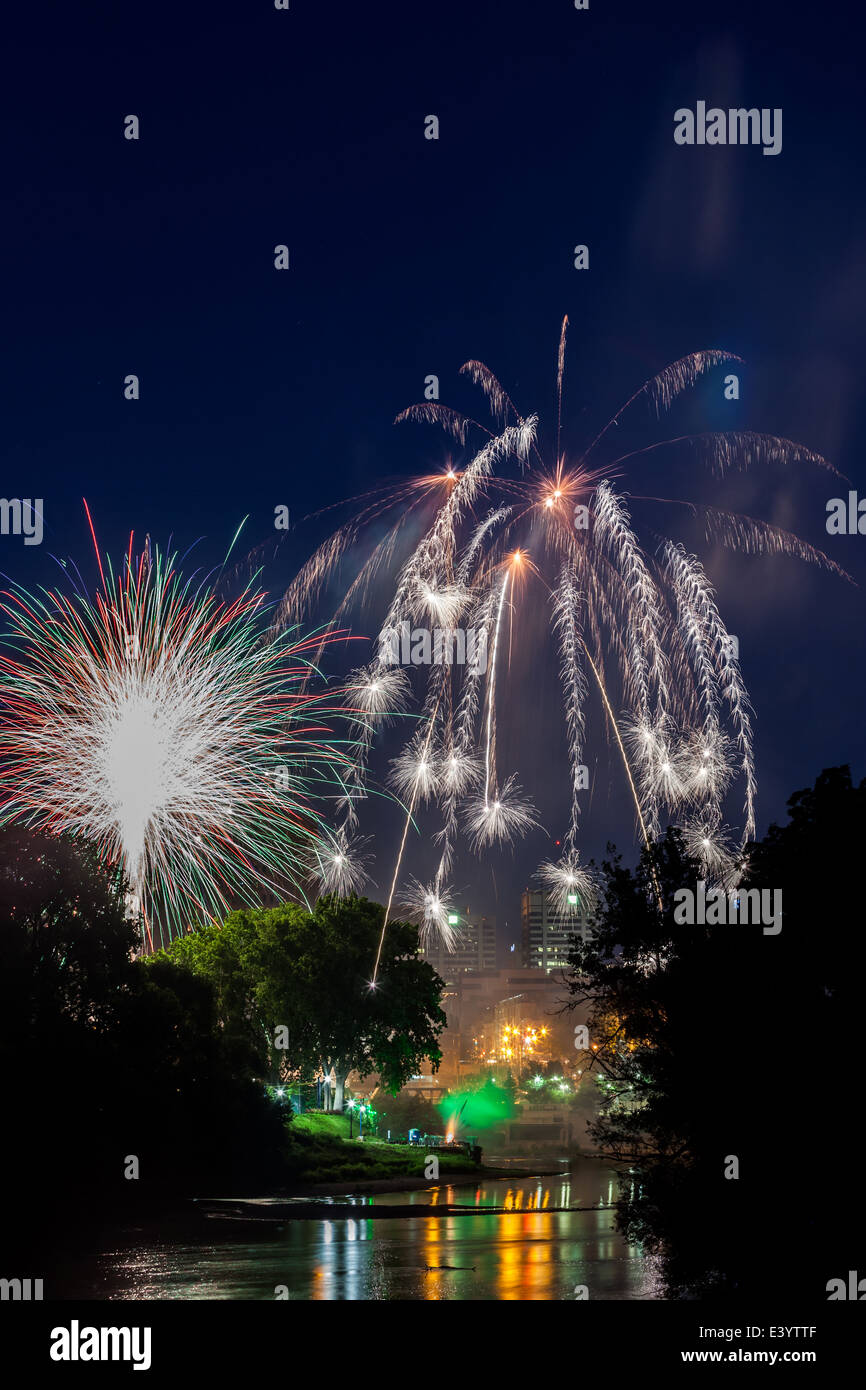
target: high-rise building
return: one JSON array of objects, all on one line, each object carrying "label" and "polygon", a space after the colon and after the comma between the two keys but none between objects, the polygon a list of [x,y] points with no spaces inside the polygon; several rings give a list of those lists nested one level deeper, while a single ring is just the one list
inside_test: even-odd
[{"label": "high-rise building", "polygon": [[565,914],[555,908],[551,891],[547,889],[526,889],[522,895],[521,904],[523,963],[525,967],[541,969],[548,973],[566,966],[572,938],[577,934],[585,939],[589,926],[585,911],[579,900]]},{"label": "high-rise building", "polygon": [[497,969],[496,918],[484,915],[475,916],[469,907],[462,909],[456,907],[449,917],[449,924],[457,934],[454,951],[448,951],[437,938],[422,949],[423,956],[449,985],[455,984],[468,972]]}]

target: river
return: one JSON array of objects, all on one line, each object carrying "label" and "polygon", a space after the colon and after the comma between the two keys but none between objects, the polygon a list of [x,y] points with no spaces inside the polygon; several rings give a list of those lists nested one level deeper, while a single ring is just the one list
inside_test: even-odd
[{"label": "river", "polygon": [[[634,1300],[659,1298],[653,1264],[616,1232],[613,1205],[618,1191],[615,1171],[590,1159],[555,1177],[496,1179],[407,1192],[333,1198],[343,1209],[336,1219],[283,1220],[257,1228],[227,1220],[197,1220],[158,1234],[146,1227],[95,1241],[58,1265],[45,1297],[97,1299],[196,1299],[273,1300],[278,1297],[305,1301],[368,1300]],[[391,1205],[418,1207],[418,1215],[375,1219],[370,1212]],[[443,1212],[444,1203],[471,1209],[471,1214]],[[255,1206],[266,1216],[269,1203],[262,1199]],[[506,1207],[504,1215],[485,1211],[492,1207]],[[344,1203],[352,1202],[353,1215],[346,1216]]]}]

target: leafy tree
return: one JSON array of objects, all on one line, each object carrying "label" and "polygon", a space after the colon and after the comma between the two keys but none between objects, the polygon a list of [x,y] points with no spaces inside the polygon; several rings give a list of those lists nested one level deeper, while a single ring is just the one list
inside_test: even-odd
[{"label": "leafy tree", "polygon": [[[4,1116],[14,1141],[2,1151],[9,1191],[16,1180],[36,1190],[45,1183],[53,1192],[57,1182],[50,1169],[57,1162],[58,1132],[75,1134],[100,1092],[96,1082],[116,1036],[125,996],[134,989],[136,932],[124,916],[122,885],[106,878],[90,848],[65,839],[9,828],[0,833],[0,1068],[4,1082]],[[64,1172],[80,1172],[80,1146],[72,1143],[64,1156]]]},{"label": "leafy tree", "polygon": [[835,1162],[850,1149],[852,1059],[859,1053],[858,1008],[864,949],[853,892],[858,853],[866,828],[866,783],[854,788],[847,768],[829,770],[789,801],[790,822],[751,847],[741,886],[783,891],[783,927],[778,935],[764,934],[760,925],[687,926],[674,923],[673,894],[703,877],[676,831],[668,833],[632,872],[615,855],[604,865],[605,893],[595,942],[575,946],[570,982],[574,1002],[590,1002],[591,1069],[603,1079],[602,1117],[590,1129],[603,1151],[629,1167],[619,1219],[629,1237],[660,1253],[669,1294],[719,1296],[824,1295],[826,1281],[855,1267],[862,1244],[846,1220],[834,1221],[816,1190],[815,1163]]},{"label": "leafy tree", "polygon": [[375,990],[369,984],[382,926],[383,907],[364,899],[321,898],[304,923],[304,949],[297,963],[299,981],[319,1037],[322,1066],[327,1076],[333,1067],[336,1080],[334,1110],[342,1110],[346,1076],[355,1069],[362,1078],[376,1072],[385,1092],[396,1093],[418,1071],[425,1056],[430,1058],[435,1072],[442,1057],[437,1038],[447,1023],[439,1002],[445,984],[418,954],[418,931],[410,922],[388,923]]},{"label": "leafy tree", "polygon": [[[375,990],[369,986],[384,914],[382,907],[365,899],[322,897],[310,913],[292,905],[230,914],[223,928],[209,927],[169,948],[168,956],[208,976],[216,990],[221,1019],[233,1036],[267,1048],[271,1078],[315,1066],[337,1078],[333,1109],[343,1111],[346,1077],[356,1069],[362,1078],[376,1071],[386,1092],[397,1092],[429,1056],[436,1068],[441,1057],[437,1039],[447,1020],[438,1004],[444,984],[418,953],[418,931],[409,923],[389,922]],[[273,1042],[279,1026],[286,1028],[288,1047],[281,1059]]]},{"label": "leafy tree", "polygon": [[203,927],[172,944],[162,956],[184,965],[207,979],[213,988],[220,1020],[227,1035],[252,1052],[257,1072],[276,1085],[319,1063],[318,1039],[297,972],[299,936],[305,916],[303,909],[291,903],[272,908],[231,912],[224,923]]},{"label": "leafy tree", "polygon": [[34,834],[18,829],[0,830],[0,925],[3,935],[4,968],[0,975],[4,1040],[20,1053],[29,1040],[44,1039],[61,1018],[64,1026],[85,1023],[98,1035],[104,1034],[113,1024],[116,990],[131,982],[138,936],[133,924],[125,919],[123,885],[104,874],[91,847],[62,838]]}]

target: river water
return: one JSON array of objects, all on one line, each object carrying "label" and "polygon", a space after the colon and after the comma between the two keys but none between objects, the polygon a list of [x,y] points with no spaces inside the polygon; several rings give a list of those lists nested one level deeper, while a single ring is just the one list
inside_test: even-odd
[{"label": "river water", "polygon": [[[601,1162],[586,1161],[557,1177],[481,1180],[476,1184],[331,1199],[353,1205],[353,1214],[331,1219],[285,1220],[256,1229],[227,1220],[198,1221],[195,1227],[157,1234],[143,1229],[96,1241],[90,1250],[77,1250],[75,1260],[58,1266],[45,1297],[123,1299],[323,1300],[500,1300],[651,1299],[659,1297],[652,1263],[617,1233],[612,1205],[618,1193],[616,1173]],[[375,1219],[372,1210],[393,1205],[418,1207],[418,1215]],[[444,1203],[469,1208],[472,1214],[442,1212]],[[484,1210],[496,1206],[508,1208],[503,1215]],[[266,1216],[269,1203],[261,1200],[256,1207]]]}]

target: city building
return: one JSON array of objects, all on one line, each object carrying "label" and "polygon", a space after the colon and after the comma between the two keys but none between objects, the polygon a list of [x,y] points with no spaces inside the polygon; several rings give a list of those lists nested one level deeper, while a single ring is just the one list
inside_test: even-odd
[{"label": "city building", "polygon": [[454,951],[449,951],[436,939],[423,948],[422,954],[449,986],[455,984],[467,973],[496,969],[497,957],[496,919],[486,915],[474,915],[469,907],[463,908],[457,907],[449,916],[449,924],[457,934]]},{"label": "city building", "polygon": [[457,1088],[462,1079],[490,1069],[491,1075],[512,1070],[516,1076],[532,1066],[574,1057],[573,1019],[560,1013],[568,995],[561,974],[572,932],[586,930],[586,919],[579,905],[565,920],[554,913],[548,891],[527,890],[522,897],[523,961],[502,969],[498,968],[495,918],[474,914],[469,907],[455,907],[452,925],[459,934],[452,953],[438,941],[432,940],[421,953],[447,984],[440,1002],[448,1021],[440,1040],[443,1056],[435,1077],[425,1063],[424,1075],[413,1079],[408,1088],[433,1096],[438,1087]]},{"label": "city building", "polygon": [[452,1087],[464,1076],[476,1075],[486,1069],[518,1072],[528,1066],[571,1055],[573,1045],[571,1021],[559,1012],[568,995],[559,979],[538,970],[518,968],[467,972],[444,994],[442,1005],[447,1017],[447,1028],[441,1039],[443,1057],[440,1072]]},{"label": "city building", "polygon": [[541,970],[548,974],[560,971],[567,963],[571,940],[576,935],[585,937],[590,929],[585,911],[577,896],[566,914],[554,908],[552,891],[545,889],[526,889],[522,895],[521,904],[523,967]]}]

